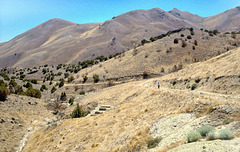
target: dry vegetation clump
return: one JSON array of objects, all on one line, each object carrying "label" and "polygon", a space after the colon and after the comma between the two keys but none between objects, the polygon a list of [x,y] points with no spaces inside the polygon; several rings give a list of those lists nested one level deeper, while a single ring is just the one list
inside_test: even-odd
[{"label": "dry vegetation clump", "polygon": [[202,137],[200,133],[196,131],[191,131],[193,132],[189,132],[187,135],[187,140],[189,143],[194,142],[195,142],[201,139]]},{"label": "dry vegetation clump", "polygon": [[227,129],[221,129],[219,132],[219,139],[225,140],[229,140],[233,139],[233,135],[232,131],[231,131]]},{"label": "dry vegetation clump", "polygon": [[84,106],[79,106],[79,105],[78,103],[76,107],[71,114],[71,117],[74,118],[78,118],[87,116],[89,112],[85,111],[83,107]]},{"label": "dry vegetation clump", "polygon": [[50,103],[46,105],[47,109],[53,111],[54,114],[56,114],[61,111],[65,110],[67,108],[64,104],[63,106],[63,103],[57,100],[57,101],[52,102],[54,103]]},{"label": "dry vegetation clump", "polygon": [[157,146],[162,139],[163,138],[158,137],[156,138],[150,138],[148,142],[148,145],[147,145],[149,149],[154,148]]},{"label": "dry vegetation clump", "polygon": [[200,127],[198,130],[198,131],[201,135],[202,137],[206,137],[209,132],[213,131],[213,127],[208,125],[207,125]]}]

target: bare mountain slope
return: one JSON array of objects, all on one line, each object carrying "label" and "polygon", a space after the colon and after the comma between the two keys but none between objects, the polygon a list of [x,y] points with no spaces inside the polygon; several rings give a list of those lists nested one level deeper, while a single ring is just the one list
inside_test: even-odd
[{"label": "bare mountain slope", "polygon": [[[76,62],[92,58],[98,55],[107,55],[114,54],[117,52],[122,52],[134,47],[141,39],[145,38],[147,39],[152,36],[159,35],[167,31],[182,27],[197,27],[191,23],[187,23],[164,11],[158,8],[148,10],[137,10],[126,13],[116,17],[101,24],[98,23],[94,24],[81,25],[73,24],[71,26],[50,32],[50,34],[46,29],[47,38],[41,39],[37,41],[38,46],[21,46],[21,42],[27,44],[25,40],[21,40],[21,36],[15,38],[0,48],[0,52],[8,52],[8,55],[2,53],[1,58],[1,66],[16,66],[25,67],[30,65],[35,66],[46,63],[50,64],[67,63],[76,63]],[[32,30],[22,35],[26,36],[31,36],[33,31]],[[10,63],[7,59],[19,57]],[[19,53],[15,48],[19,50],[25,50],[19,54]],[[50,21],[43,24],[48,25]],[[39,26],[35,28],[39,30]]]},{"label": "bare mountain slope", "polygon": [[[131,77],[137,75],[142,75],[144,71],[149,74],[158,75],[162,75],[172,71],[174,71],[194,62],[203,61],[220,54],[226,52],[230,49],[236,47],[235,44],[240,46],[240,35],[237,35],[236,39],[232,39],[231,35],[223,36],[221,33],[216,36],[209,36],[208,32],[203,32],[199,30],[196,30],[194,35],[191,36],[191,40],[186,38],[191,32],[187,29],[183,30],[178,33],[171,34],[171,35],[159,40],[152,42],[128,51],[114,58],[102,63],[93,66],[86,69],[81,70],[77,75],[81,76],[87,73],[90,78],[95,74],[99,74],[100,79],[107,79],[125,77]],[[184,40],[186,42],[186,46],[182,48],[182,41],[180,40]],[[174,44],[174,40],[175,38],[179,39],[178,44]],[[184,37],[180,37],[183,33]],[[78,78],[82,80],[82,76]],[[196,39],[197,44],[194,43]]]},{"label": "bare mountain slope", "polygon": [[147,10],[136,10],[125,13],[103,23],[79,24],[74,23],[59,19],[54,19],[46,22],[22,34],[7,42],[0,45],[0,67],[12,66],[15,67],[23,67],[36,66],[44,64],[75,63],[101,55],[107,55],[114,54],[117,52],[122,52],[132,48],[143,39],[148,39],[153,36],[159,35],[168,31],[180,28],[187,27],[201,28],[204,27],[211,29],[219,28],[220,31],[231,30],[240,30],[238,25],[239,11],[239,7],[233,9],[212,17],[207,18],[203,18],[193,14],[175,9],[168,12],[162,10],[158,8]]},{"label": "bare mountain slope", "polygon": [[204,19],[203,26],[208,29],[218,29],[220,31],[239,31],[240,29],[240,21],[239,23],[240,17],[240,6],[226,11],[222,13],[218,14],[214,16],[208,17]]},{"label": "bare mountain slope", "polygon": [[170,9],[169,13],[180,19],[185,20],[183,21],[190,22],[196,24],[196,23],[199,24],[203,22],[204,18],[205,17],[201,17],[197,15],[193,14],[190,13],[186,11],[182,11],[176,8],[175,8],[171,10]]}]

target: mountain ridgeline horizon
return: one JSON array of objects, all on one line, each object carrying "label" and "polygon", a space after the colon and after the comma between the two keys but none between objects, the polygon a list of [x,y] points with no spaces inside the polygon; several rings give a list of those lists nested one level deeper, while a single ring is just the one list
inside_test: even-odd
[{"label": "mountain ridgeline horizon", "polygon": [[54,65],[61,63],[72,64],[97,57],[102,55],[106,56],[120,52],[124,52],[132,49],[144,39],[148,39],[176,29],[192,27],[197,30],[203,29],[212,30],[217,30],[221,32],[225,32],[240,31],[240,6],[234,8],[213,16],[207,17],[202,17],[186,11],[182,11],[175,8],[169,11],[165,11],[159,8],[155,8],[148,10],[135,10],[122,14],[104,22],[80,24],[57,18],[52,19],[45,22],[15,37],[9,41],[0,44],[0,67],[31,67],[45,64]]}]

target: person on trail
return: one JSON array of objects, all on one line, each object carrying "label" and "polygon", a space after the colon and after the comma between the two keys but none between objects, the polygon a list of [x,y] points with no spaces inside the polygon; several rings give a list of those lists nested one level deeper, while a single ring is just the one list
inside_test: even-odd
[{"label": "person on trail", "polygon": [[160,82],[158,80],[158,90],[160,87]]}]

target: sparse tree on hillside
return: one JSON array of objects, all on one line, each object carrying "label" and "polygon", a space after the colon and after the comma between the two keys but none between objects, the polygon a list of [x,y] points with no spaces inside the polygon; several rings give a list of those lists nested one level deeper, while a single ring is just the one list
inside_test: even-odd
[{"label": "sparse tree on hillside", "polygon": [[150,42],[145,39],[144,38],[141,42],[142,45],[145,45],[143,44]]},{"label": "sparse tree on hillside", "polygon": [[191,35],[189,35],[188,34],[187,39],[192,39]]},{"label": "sparse tree on hillside", "polygon": [[145,70],[143,73],[143,79],[147,79],[149,76],[149,75]]},{"label": "sparse tree on hillside", "polygon": [[194,45],[196,45],[197,47],[198,43],[197,40],[194,40]]},{"label": "sparse tree on hillside", "polygon": [[63,86],[64,86],[64,79],[62,78],[60,79],[59,88]]},{"label": "sparse tree on hillside", "polygon": [[165,71],[163,67],[161,69],[162,74],[163,73],[165,72]]},{"label": "sparse tree on hillside", "polygon": [[78,106],[80,105],[78,103],[75,109],[74,109],[71,115],[72,118],[77,118],[87,116],[88,112],[84,110],[82,106]]},{"label": "sparse tree on hillside", "polygon": [[86,74],[83,78],[83,83],[85,83],[88,79],[87,75]]},{"label": "sparse tree on hillside", "polygon": [[182,46],[183,48],[187,46],[187,45],[186,41],[182,40]]},{"label": "sparse tree on hillside", "polygon": [[174,40],[174,44],[177,44],[178,42],[178,38],[175,38]]},{"label": "sparse tree on hillside", "polygon": [[9,91],[7,87],[3,84],[3,85],[0,86],[0,101],[5,101],[9,93]]},{"label": "sparse tree on hillside", "polygon": [[67,100],[67,96],[65,92],[62,92],[61,95],[60,100],[65,101]]},{"label": "sparse tree on hillside", "polygon": [[73,81],[74,79],[73,75],[72,77],[71,75],[68,79],[68,81],[69,83]]},{"label": "sparse tree on hillside", "polygon": [[94,83],[97,83],[99,80],[99,75],[95,74],[93,75]]}]

